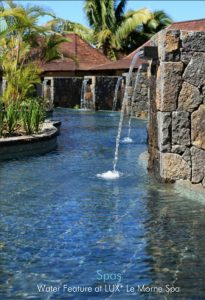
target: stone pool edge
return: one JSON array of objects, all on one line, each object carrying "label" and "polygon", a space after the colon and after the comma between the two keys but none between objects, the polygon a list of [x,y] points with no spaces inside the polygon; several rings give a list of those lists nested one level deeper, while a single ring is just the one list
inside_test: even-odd
[{"label": "stone pool edge", "polygon": [[46,120],[43,125],[42,130],[39,134],[35,134],[15,137],[0,138],[0,161],[8,160],[13,159],[22,158],[26,156],[29,156],[47,153],[57,148],[57,136],[59,135],[61,123],[60,121],[54,121]]}]

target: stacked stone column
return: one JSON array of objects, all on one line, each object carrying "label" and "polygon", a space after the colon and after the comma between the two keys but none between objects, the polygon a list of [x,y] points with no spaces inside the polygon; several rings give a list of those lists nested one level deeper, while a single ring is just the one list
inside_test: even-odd
[{"label": "stacked stone column", "polygon": [[[164,30],[154,37],[153,42],[158,48],[159,56],[155,73],[151,76],[156,78],[155,91],[155,98],[151,97],[150,102],[150,108],[151,119],[158,125],[149,124],[149,136],[152,141],[155,136],[155,142],[149,147],[150,157],[150,168],[152,169],[154,164],[158,166],[156,169],[160,178],[166,181],[175,181],[181,179],[188,180],[195,184],[202,184],[205,188],[205,32],[189,32],[174,30]],[[149,94],[153,94],[152,87]]]}]

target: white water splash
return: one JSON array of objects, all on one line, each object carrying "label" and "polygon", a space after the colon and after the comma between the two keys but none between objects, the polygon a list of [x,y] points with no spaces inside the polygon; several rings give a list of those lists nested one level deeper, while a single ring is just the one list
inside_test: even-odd
[{"label": "white water splash", "polygon": [[129,137],[125,137],[122,141],[122,143],[129,144],[127,143],[132,143],[133,141],[133,139]]},{"label": "white water splash", "polygon": [[97,177],[100,178],[109,180],[118,179],[122,174],[120,172],[116,171],[112,170],[114,171],[109,171],[99,174],[97,174]]}]

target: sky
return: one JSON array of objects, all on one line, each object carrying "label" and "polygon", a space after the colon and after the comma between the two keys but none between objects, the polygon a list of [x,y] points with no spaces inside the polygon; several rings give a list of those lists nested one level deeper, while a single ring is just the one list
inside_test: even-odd
[{"label": "sky", "polygon": [[[159,1],[151,1],[133,0],[128,1],[127,9],[139,9],[144,7],[148,8],[153,11],[154,10],[163,10],[175,21],[180,21],[198,19],[205,18],[205,1],[180,1],[176,0],[164,1],[163,0]],[[56,0],[48,1],[43,0],[39,1],[32,0],[30,1],[17,1],[15,2],[28,3],[35,3],[44,7],[47,7],[53,10],[57,16],[71,21],[78,22],[85,25],[88,25],[84,14],[83,7],[84,1],[78,0],[68,0],[60,1]]]}]

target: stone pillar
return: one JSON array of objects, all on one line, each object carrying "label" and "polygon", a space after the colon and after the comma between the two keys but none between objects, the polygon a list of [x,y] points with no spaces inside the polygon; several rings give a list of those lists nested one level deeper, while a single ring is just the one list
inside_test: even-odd
[{"label": "stone pillar", "polygon": [[[154,37],[153,42],[158,47],[159,55],[159,59],[156,70],[152,76],[152,81],[155,80],[155,86],[151,87],[149,99],[150,104],[149,109],[150,116],[149,123],[149,168],[154,171],[156,175],[164,181],[170,182],[182,179],[201,184],[205,187],[205,93],[204,89],[205,83],[205,32],[181,32],[178,30],[164,30]],[[159,168],[155,168],[156,164]]]},{"label": "stone pillar", "polygon": [[85,75],[84,80],[87,80],[87,83],[85,87],[84,94],[85,92],[84,98],[86,102],[86,108],[90,109],[95,110],[96,95],[95,94],[96,77],[94,76],[86,76]]},{"label": "stone pillar", "polygon": [[54,107],[54,81],[52,77],[45,77],[43,83],[42,91],[42,95],[46,102],[46,105],[47,111],[52,111]]}]

